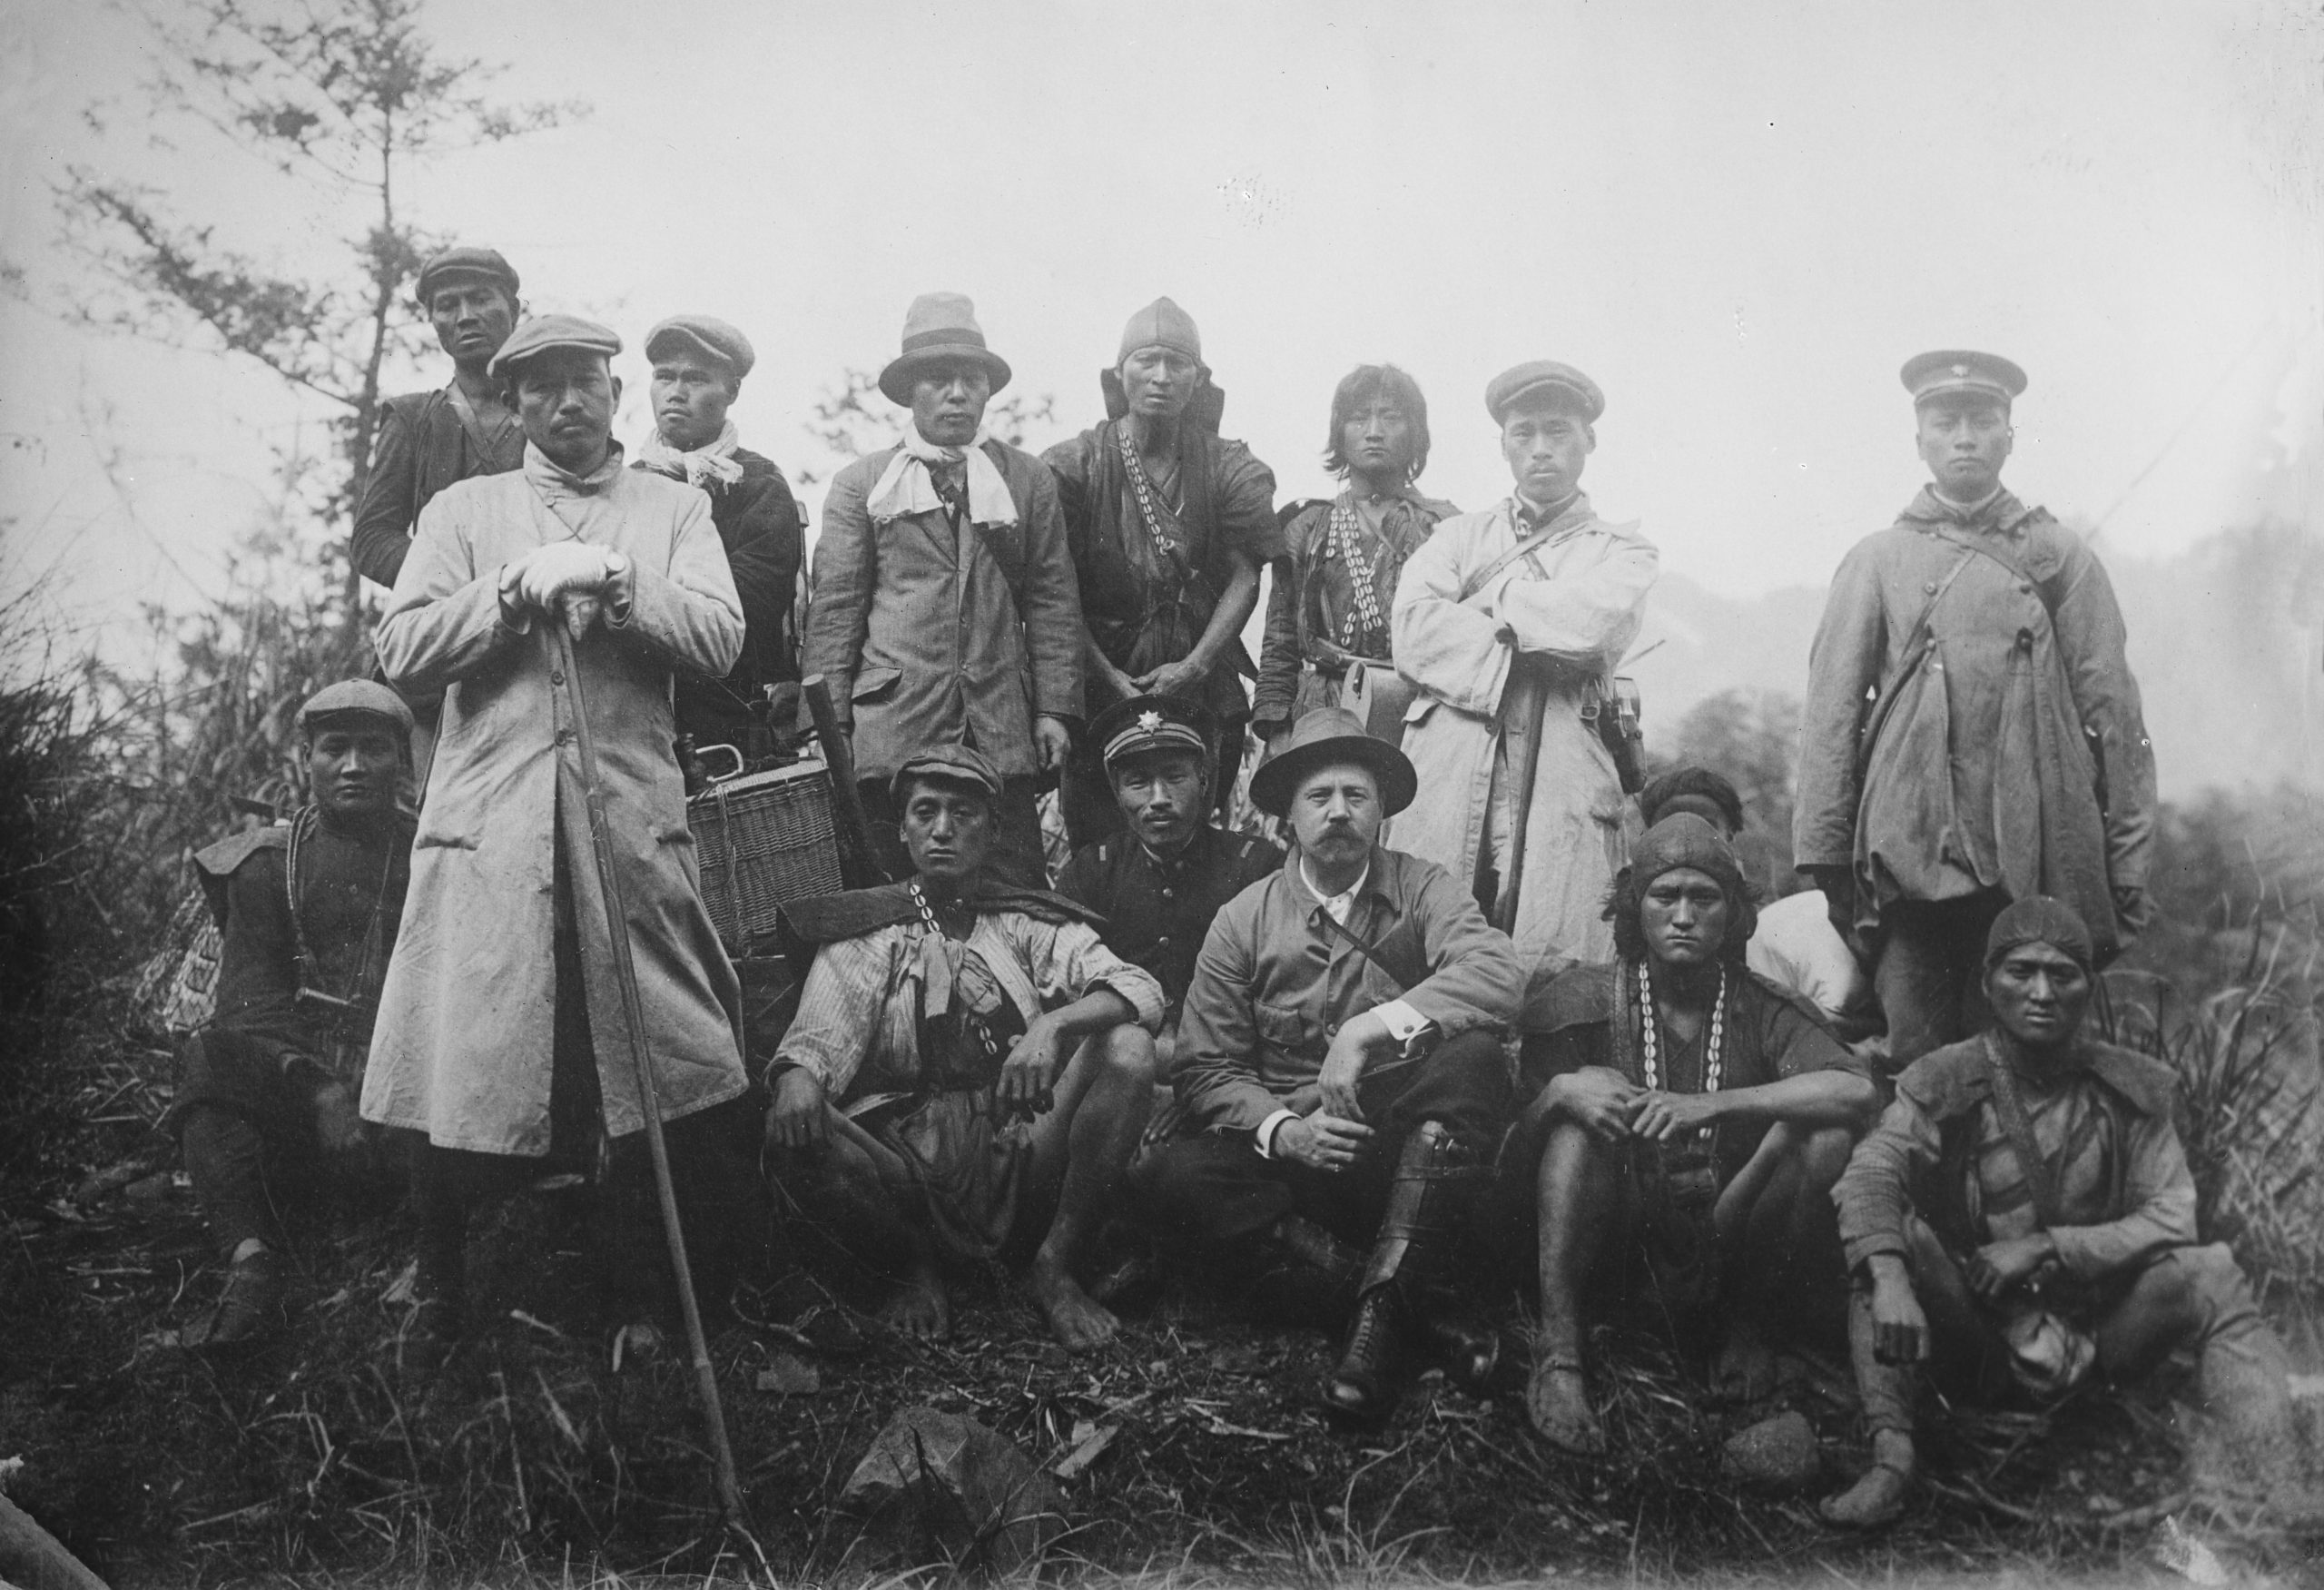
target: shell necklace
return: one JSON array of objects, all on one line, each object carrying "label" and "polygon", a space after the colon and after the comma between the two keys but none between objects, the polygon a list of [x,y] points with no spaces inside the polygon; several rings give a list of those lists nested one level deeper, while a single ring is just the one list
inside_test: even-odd
[{"label": "shell necklace", "polygon": [[[1640,1066],[1645,1087],[1652,1091],[1663,1089],[1660,1062],[1661,1022],[1654,993],[1649,963],[1645,958],[1636,963],[1640,1019]],[[1718,1092],[1722,1080],[1724,1015],[1727,995],[1726,968],[1721,963],[1703,1052],[1700,1092],[1707,1094]],[[1706,1127],[1698,1135],[1706,1141],[1711,1138],[1714,1129]]]}]

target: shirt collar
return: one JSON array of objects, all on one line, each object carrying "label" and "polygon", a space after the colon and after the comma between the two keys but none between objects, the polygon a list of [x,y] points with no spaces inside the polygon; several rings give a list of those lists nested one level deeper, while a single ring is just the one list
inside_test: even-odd
[{"label": "shirt collar", "polygon": [[1174,868],[1196,860],[1198,848],[1206,843],[1206,835],[1214,832],[1206,822],[1198,825],[1183,847],[1175,857],[1166,858],[1156,854],[1133,834],[1130,837],[1137,854],[1156,871],[1167,874]]},{"label": "shirt collar", "polygon": [[548,492],[572,496],[594,496],[618,479],[624,468],[625,451],[618,439],[609,439],[606,458],[597,469],[586,476],[572,475],[552,460],[528,439],[525,449],[523,469],[528,479]]},{"label": "shirt collar", "polygon": [[1586,508],[1588,503],[1587,496],[1578,489],[1561,502],[1544,508],[1534,504],[1521,492],[1512,493],[1511,500],[1512,518],[1521,533],[1531,533],[1549,527]]},{"label": "shirt collar", "polygon": [[1367,856],[1365,866],[1356,882],[1342,894],[1330,896],[1324,896],[1306,866],[1305,856],[1295,852],[1294,862],[1301,884],[1334,920],[1344,925],[1356,900],[1362,895],[1370,881],[1373,868],[1371,856]]}]

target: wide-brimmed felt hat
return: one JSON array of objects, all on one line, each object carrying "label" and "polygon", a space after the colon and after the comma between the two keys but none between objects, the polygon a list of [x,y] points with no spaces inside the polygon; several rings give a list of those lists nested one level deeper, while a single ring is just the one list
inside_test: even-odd
[{"label": "wide-brimmed felt hat", "polygon": [[369,716],[389,721],[407,735],[414,728],[414,715],[400,696],[387,686],[369,678],[340,681],[320,690],[301,706],[296,716],[300,730],[311,732],[321,721],[353,716]]},{"label": "wide-brimmed felt hat", "polygon": [[1091,724],[1090,736],[1109,771],[1121,759],[1158,751],[1191,752],[1207,760],[1214,753],[1218,727],[1216,716],[1199,704],[1177,696],[1137,696],[1117,703],[1101,712]]},{"label": "wide-brimmed felt hat", "polygon": [[906,316],[899,355],[882,369],[878,382],[881,393],[899,405],[910,406],[918,372],[932,362],[964,360],[980,364],[987,370],[992,390],[998,392],[1009,383],[1013,373],[1007,362],[989,349],[969,298],[957,292],[924,293],[913,301]]},{"label": "wide-brimmed felt hat", "polygon": [[666,318],[649,330],[643,346],[649,363],[663,357],[663,351],[694,351],[726,367],[738,382],[750,372],[755,362],[754,350],[743,333],[729,323],[707,315],[685,314]]},{"label": "wide-brimmed felt hat", "polygon": [[435,290],[450,281],[464,278],[485,280],[504,288],[513,301],[520,288],[517,273],[497,250],[459,244],[438,252],[423,262],[416,280],[414,291],[417,302],[425,311]]},{"label": "wide-brimmed felt hat", "polygon": [[1900,380],[1913,398],[1915,408],[1938,398],[1959,395],[1994,399],[2007,408],[2025,389],[2029,380],[2022,367],[1997,355],[1969,350],[1941,350],[1920,354],[1906,361],[1900,370]]},{"label": "wide-brimmed felt hat", "polygon": [[1594,423],[1606,408],[1603,392],[1595,381],[1573,366],[1554,360],[1531,360],[1502,371],[1489,382],[1484,396],[1488,410],[1496,424],[1505,424],[1507,413],[1522,400],[1555,403],[1577,412],[1586,423]]},{"label": "wide-brimmed felt hat", "polygon": [[1252,775],[1249,787],[1252,801],[1269,815],[1283,816],[1300,783],[1319,768],[1352,762],[1369,768],[1378,781],[1385,812],[1392,816],[1410,805],[1418,791],[1415,768],[1398,747],[1365,733],[1362,720],[1345,707],[1318,707],[1299,718],[1281,748],[1261,764]]},{"label": "wide-brimmed felt hat", "polygon": [[487,372],[495,377],[507,376],[515,366],[545,353],[563,350],[576,350],[597,354],[610,360],[623,351],[620,336],[606,326],[576,316],[553,313],[531,317],[518,324],[490,360]]}]

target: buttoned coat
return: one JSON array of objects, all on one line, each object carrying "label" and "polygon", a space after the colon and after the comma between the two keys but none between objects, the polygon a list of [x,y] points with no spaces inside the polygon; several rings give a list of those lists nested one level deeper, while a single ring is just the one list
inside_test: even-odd
[{"label": "buttoned coat", "polygon": [[438,1146],[523,1156],[547,1152],[555,1008],[554,880],[557,844],[566,850],[606,1127],[615,1137],[643,1127],[594,854],[571,710],[546,623],[504,615],[498,592],[502,567],[545,543],[574,537],[625,554],[635,568],[635,597],[623,623],[600,622],[576,645],[664,1116],[678,1118],[743,1092],[738,984],[702,904],[681,772],[672,754],[674,669],[722,677],[734,665],[744,636],[741,606],[705,495],[691,487],[617,465],[576,484],[528,447],[523,469],[449,486],[426,509],[376,639],[384,672],[399,689],[447,691],[441,731],[422,808],[403,923],[385,983],[360,1107],[366,1120],[426,1131]]},{"label": "buttoned coat", "polygon": [[[2153,842],[2156,775],[2120,610],[2103,568],[2077,534],[2005,492],[1964,527],[1925,489],[1893,527],[1857,544],[1837,571],[1813,647],[1803,721],[1793,849],[1798,865],[1854,868],[1859,934],[1875,933],[1884,907],[1898,900],[1943,900],[1995,888],[2014,898],[2047,893],[2073,905],[2108,955],[2142,927],[2148,911],[2143,893]],[[1934,638],[1909,675],[1903,670],[1923,627]],[[1992,545],[2005,561],[1971,550],[1955,538]],[[1866,698],[1893,696],[1884,709]]]},{"label": "buttoned coat", "polygon": [[1513,499],[1443,521],[1404,564],[1391,617],[1397,671],[1422,689],[1407,712],[1402,749],[1426,777],[1417,800],[1391,822],[1385,843],[1471,879],[1485,836],[1494,765],[1509,726],[1503,707],[1512,664],[1521,652],[1547,656],[1557,665],[1541,696],[1538,770],[1530,795],[1524,858],[1512,935],[1531,977],[1550,975],[1570,964],[1611,960],[1611,929],[1601,914],[1607,889],[1626,855],[1622,789],[1610,754],[1581,716],[1586,685],[1612,670],[1640,631],[1647,596],[1659,572],[1659,554],[1633,528],[1605,523],[1581,495],[1547,527],[1557,538],[1470,589],[1491,565],[1522,538]]},{"label": "buttoned coat", "polygon": [[1038,716],[1078,718],[1082,711],[1082,621],[1077,581],[1053,477],[1040,459],[993,439],[982,448],[1000,473],[1019,513],[1014,525],[962,525],[956,534],[943,511],[931,510],[873,523],[866,500],[897,449],[885,449],[847,467],[832,482],[816,549],[803,672],[826,676],[842,725],[850,726],[856,769],[864,779],[886,780],[914,753],[929,746],[969,740],[1009,776],[1039,772],[1031,726]]}]

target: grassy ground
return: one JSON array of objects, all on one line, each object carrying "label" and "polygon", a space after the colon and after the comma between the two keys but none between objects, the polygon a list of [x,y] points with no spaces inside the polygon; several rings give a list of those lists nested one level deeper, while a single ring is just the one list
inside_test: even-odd
[{"label": "grassy ground", "polygon": [[[1843,1366],[1827,1353],[1793,1356],[1778,1403],[1746,1411],[1704,1407],[1695,1368],[1636,1324],[1601,1328],[1596,1344],[1616,1456],[1600,1467],[1561,1458],[1532,1437],[1512,1384],[1486,1401],[1424,1382],[1378,1439],[1352,1441],[1324,1428],[1311,1402],[1332,1345],[1318,1334],[1254,1329],[1173,1292],[1138,1316],[1109,1350],[1078,1359],[1049,1344],[1029,1298],[995,1272],[968,1279],[957,1339],[941,1349],[873,1339],[858,1354],[810,1353],[783,1330],[727,1320],[713,1343],[758,1547],[783,1584],[843,1582],[874,1574],[832,1501],[881,1422],[921,1401],[977,1417],[1049,1465],[1091,1427],[1118,1432],[1087,1471],[1063,1485],[1073,1527],[1052,1559],[1081,1583],[1583,1578],[1880,1582],[1955,1575],[2144,1576],[2181,1483],[2166,1389],[2084,1398],[2049,1418],[2006,1413],[1937,1419],[1930,1447],[1945,1479],[1899,1527],[1869,1540],[1835,1536],[1814,1520],[1813,1497],[1864,1464]],[[120,1585],[245,1583],[637,1583],[745,1571],[714,1515],[688,1370],[676,1352],[617,1368],[576,1220],[553,1199],[529,1195],[494,1217],[472,1258],[484,1327],[439,1378],[414,1384],[395,1370],[391,1290],[410,1249],[395,1217],[318,1221],[304,1245],[299,1326],[258,1358],[226,1368],[176,1350],[172,1334],[206,1303],[219,1278],[189,1195],[157,1153],[151,1178],[10,1205],[0,1235],[0,1455],[25,1457],[10,1493]],[[1824,1441],[1827,1482],[1803,1496],[1748,1495],[1719,1475],[1720,1441],[1777,1406],[1806,1412]],[[2293,1578],[2324,1566],[2291,1540],[2240,1540],[2240,1560]],[[821,1389],[791,1396],[759,1390],[760,1375],[783,1352],[812,1365]],[[81,1147],[151,1151],[133,1109]]]}]

